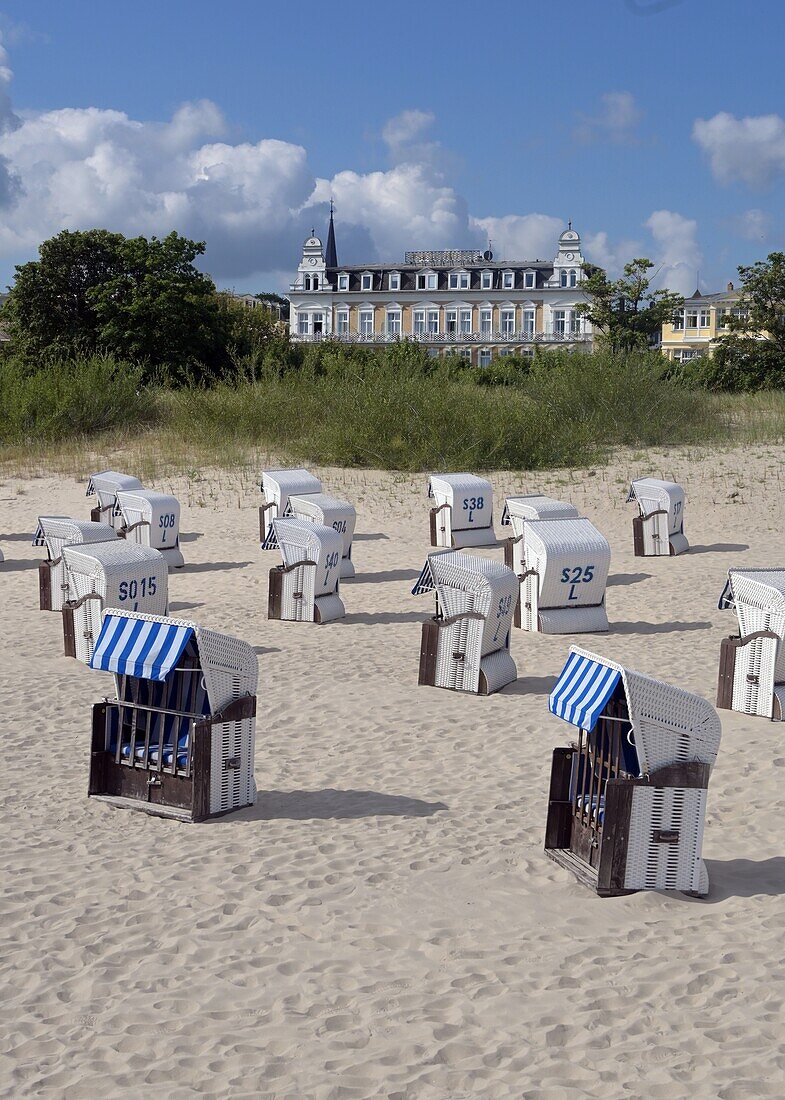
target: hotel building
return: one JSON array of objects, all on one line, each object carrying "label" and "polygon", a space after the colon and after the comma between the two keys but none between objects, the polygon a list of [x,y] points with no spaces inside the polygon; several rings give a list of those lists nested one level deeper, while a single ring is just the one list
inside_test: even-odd
[{"label": "hotel building", "polygon": [[733,283],[728,283],[726,291],[703,295],[698,290],[689,298],[685,299],[684,307],[676,312],[672,321],[662,324],[661,351],[668,359],[683,362],[700,356],[712,354],[718,339],[728,333],[727,318],[731,313],[738,313],[740,294],[734,287]]},{"label": "hotel building", "polygon": [[490,251],[408,251],[402,262],[345,266],[338,263],[333,216],[331,211],[326,250],[315,234],[305,241],[295,283],[290,284],[290,336],[294,342],[315,342],[329,339],[347,343],[379,346],[406,339],[421,343],[432,355],[456,354],[477,365],[488,365],[494,357],[515,354],[532,355],[536,346],[561,346],[591,350],[591,326],[575,309],[585,298],[581,291],[583,259],[579,234],[569,225],[559,238],[554,260],[496,261]]}]

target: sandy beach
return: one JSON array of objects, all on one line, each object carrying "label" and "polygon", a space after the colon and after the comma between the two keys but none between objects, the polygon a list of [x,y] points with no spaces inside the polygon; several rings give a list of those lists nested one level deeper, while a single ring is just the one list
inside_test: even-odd
[{"label": "sandy beach", "polygon": [[[749,451],[634,453],[593,471],[493,475],[497,523],[506,494],[541,491],[572,502],[609,538],[613,555],[607,599],[610,634],[575,637],[512,633],[519,681],[487,699],[416,686],[421,626],[434,601],[409,595],[429,548],[425,477],[316,468],[326,489],[357,504],[356,579],[341,585],[347,618],[324,626],[267,621],[267,573],[280,557],[258,548],[258,480],[251,474],[215,472],[149,486],[174,491],[181,501],[185,569],[170,576],[170,613],[247,640],[260,655],[255,807],[213,822],[189,826],[87,800],[90,705],[113,690],[111,678],[63,657],[60,618],[38,611],[36,521],[38,514],[90,515],[84,483],[52,477],[0,480],[2,784],[2,1095],[11,1097],[128,1098],[252,1097],[267,1100],[417,1100],[707,1097],[734,1100],[785,1095],[785,840],[783,832],[785,726],[722,711],[723,741],[709,790],[704,850],[712,888],[707,899],[649,892],[602,901],[543,854],[551,750],[572,740],[572,728],[548,714],[547,697],[572,641],[714,701],[720,640],[736,628],[733,614],[716,610],[728,566],[784,565],[785,447]],[[673,560],[633,557],[632,506],[624,503],[630,475],[670,476],[686,487],[689,554]]]}]

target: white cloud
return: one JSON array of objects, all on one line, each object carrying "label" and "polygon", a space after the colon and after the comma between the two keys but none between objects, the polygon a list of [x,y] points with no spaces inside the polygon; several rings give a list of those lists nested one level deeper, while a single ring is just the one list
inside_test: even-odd
[{"label": "white cloud", "polygon": [[409,145],[431,127],[435,120],[433,113],[415,109],[403,111],[389,120],[382,130],[382,138],[392,152],[396,152]]},{"label": "white cloud", "polygon": [[624,239],[615,244],[611,243],[609,236],[604,230],[596,233],[585,235],[582,240],[583,252],[587,260],[603,268],[610,273],[619,273],[624,265],[633,258],[641,254],[641,243],[634,240]]},{"label": "white cloud", "polygon": [[525,215],[512,215],[472,219],[472,224],[482,236],[478,246],[484,246],[489,238],[492,242],[492,248],[496,259],[551,259],[556,254],[558,237],[565,227],[564,222],[559,218],[543,214],[534,213]]},{"label": "white cloud", "polygon": [[736,217],[733,221],[733,225],[738,235],[748,240],[756,241],[765,240],[769,232],[771,224],[771,216],[760,209],[749,209]]},{"label": "white cloud", "polygon": [[637,140],[635,132],[643,116],[632,93],[625,91],[604,93],[600,98],[600,108],[595,115],[586,115],[579,112],[574,134],[577,139],[586,144],[605,142],[617,144],[632,144]]},{"label": "white cloud", "polygon": [[654,260],[659,272],[656,281],[657,285],[665,287],[684,295],[690,294],[694,291],[703,257],[697,238],[697,222],[678,213],[666,210],[660,210],[652,213],[645,225],[650,230],[656,246]]},{"label": "white cloud", "polygon": [[708,120],[696,119],[693,128],[693,138],[709,160],[712,173],[718,181],[725,184],[739,181],[753,188],[766,187],[785,174],[785,119],[775,114],[747,117],[739,119],[727,112],[720,112]]}]

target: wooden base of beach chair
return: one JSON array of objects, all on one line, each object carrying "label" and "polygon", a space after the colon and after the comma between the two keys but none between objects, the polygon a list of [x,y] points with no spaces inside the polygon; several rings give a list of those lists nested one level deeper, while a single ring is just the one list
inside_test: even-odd
[{"label": "wooden base of beach chair", "polygon": [[436,679],[437,655],[439,632],[438,624],[435,619],[430,619],[422,625],[421,645],[419,669],[418,684],[426,686],[436,686]]},{"label": "wooden base of beach chair", "polygon": [[49,561],[43,561],[39,563],[39,604],[40,610],[50,611],[53,610],[52,603],[51,573],[51,567]]},{"label": "wooden base of beach chair", "polygon": [[103,522],[103,515],[102,508],[98,506],[91,509],[90,518],[92,522]]},{"label": "wooden base of beach chair", "polygon": [[639,557],[647,556],[644,547],[643,517],[639,516],[634,518],[632,522],[633,532],[634,556]]},{"label": "wooden base of beach chair", "polygon": [[269,572],[268,605],[268,618],[280,620],[282,612],[282,604],[283,582],[284,577],[282,569],[278,567],[272,567]]},{"label": "wooden base of beach chair", "polygon": [[74,611],[72,607],[67,606],[62,609],[63,636],[64,646],[64,656],[74,658],[76,658],[76,639],[75,630]]}]

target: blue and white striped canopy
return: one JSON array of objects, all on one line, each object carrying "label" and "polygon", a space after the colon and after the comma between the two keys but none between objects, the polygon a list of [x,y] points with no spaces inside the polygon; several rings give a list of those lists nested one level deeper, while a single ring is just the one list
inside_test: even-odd
[{"label": "blue and white striped canopy", "polygon": [[32,542],[32,547],[42,547],[46,545],[46,542],[41,524],[39,523],[37,527],[36,533]]},{"label": "blue and white striped canopy", "polygon": [[732,590],[730,579],[728,579],[724,587],[718,602],[718,610],[730,610],[735,609],[735,601]]},{"label": "blue and white striped canopy", "polygon": [[91,668],[144,679],[163,681],[176,665],[184,649],[194,632],[192,628],[180,625],[170,621],[151,621],[108,614],[104,615],[102,627],[89,664]]},{"label": "blue and white striped canopy", "polygon": [[508,506],[506,500],[504,506],[501,516],[500,522],[502,526],[507,526],[511,525],[511,521]]},{"label": "blue and white striped canopy", "polygon": [[621,677],[620,671],[576,653],[571,653],[549,698],[549,712],[579,728],[589,731],[593,730],[604,707],[613,693]]},{"label": "blue and white striped canopy", "polygon": [[273,524],[271,522],[268,527],[268,529],[264,539],[261,545],[261,549],[266,550],[271,550],[278,549],[279,545]]},{"label": "blue and white striped canopy", "polygon": [[422,570],[412,590],[412,595],[420,595],[433,590],[435,587],[435,582],[430,562],[430,558],[427,558]]},{"label": "blue and white striped canopy", "polygon": [[86,488],[86,497],[91,497],[89,496],[95,495],[95,490],[93,482],[92,477],[90,477]]}]

